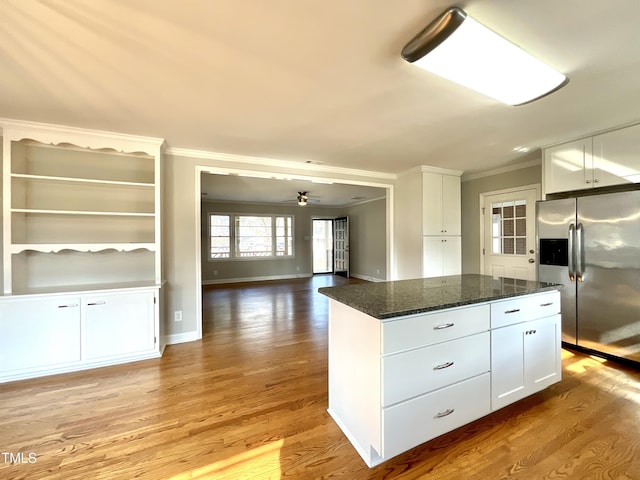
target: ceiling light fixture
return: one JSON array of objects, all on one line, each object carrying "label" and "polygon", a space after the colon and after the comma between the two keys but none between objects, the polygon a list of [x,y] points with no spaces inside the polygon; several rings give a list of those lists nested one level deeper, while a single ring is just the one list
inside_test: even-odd
[{"label": "ceiling light fixture", "polygon": [[568,83],[568,78],[468,16],[461,8],[453,7],[447,10],[411,40],[402,50],[402,57],[408,62],[478,92],[510,105],[521,105],[543,97],[557,90]]},{"label": "ceiling light fixture", "polygon": [[297,199],[298,205],[301,206],[306,206],[308,201],[308,197],[307,192],[298,192]]}]

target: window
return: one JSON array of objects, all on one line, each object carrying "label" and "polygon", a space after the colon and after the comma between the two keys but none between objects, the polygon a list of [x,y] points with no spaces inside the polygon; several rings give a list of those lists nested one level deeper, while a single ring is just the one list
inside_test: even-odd
[{"label": "window", "polygon": [[286,257],[293,257],[293,215],[251,215],[229,214],[209,214],[210,235],[210,259],[240,259]]},{"label": "window", "polygon": [[492,254],[526,255],[526,200],[517,200],[517,201],[494,203],[492,205]]}]

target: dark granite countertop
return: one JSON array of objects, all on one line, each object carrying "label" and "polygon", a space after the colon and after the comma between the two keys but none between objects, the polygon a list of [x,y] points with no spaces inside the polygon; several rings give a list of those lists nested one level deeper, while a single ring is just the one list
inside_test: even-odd
[{"label": "dark granite countertop", "polygon": [[320,288],[318,291],[328,297],[378,319],[385,319],[506,298],[559,289],[561,285],[544,282],[530,281],[474,274],[464,274],[451,276],[372,283],[353,284],[341,286]]}]

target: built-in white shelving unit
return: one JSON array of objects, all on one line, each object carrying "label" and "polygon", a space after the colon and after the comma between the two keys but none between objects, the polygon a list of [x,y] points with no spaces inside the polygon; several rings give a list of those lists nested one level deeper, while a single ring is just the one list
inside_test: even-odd
[{"label": "built-in white shelving unit", "polygon": [[[34,295],[33,309],[43,302],[43,292],[49,295],[78,294],[78,301],[70,300],[69,305],[80,305],[79,316],[68,323],[81,333],[77,358],[72,364],[81,368],[95,364],[96,355],[86,357],[86,336],[91,333],[86,317],[118,324],[118,335],[125,335],[127,321],[103,315],[86,316],[91,307],[106,305],[106,301],[93,298],[94,293],[107,296],[111,305],[120,302],[120,306],[104,310],[127,316],[125,312],[150,312],[151,317],[143,321],[143,326],[131,331],[152,333],[152,337],[136,343],[149,350],[127,352],[137,358],[159,352],[159,290],[162,282],[161,249],[160,167],[163,145],[162,139],[6,119],[0,119],[3,141],[2,202],[3,288],[0,309],[6,316],[0,320],[0,335],[11,331],[7,315],[30,315],[29,298]],[[20,366],[20,360],[10,359],[0,349],[0,374]],[[45,362],[27,373],[52,367]],[[102,325],[98,330],[103,338],[110,327]],[[128,354],[121,352],[113,358],[125,361]],[[143,303],[151,301],[151,305],[136,306],[132,299]],[[21,308],[6,306],[19,299]],[[109,359],[109,354],[101,355],[100,360]],[[56,308],[68,309],[67,304]],[[91,303],[82,304],[84,298]],[[25,344],[25,351],[32,350]]]}]

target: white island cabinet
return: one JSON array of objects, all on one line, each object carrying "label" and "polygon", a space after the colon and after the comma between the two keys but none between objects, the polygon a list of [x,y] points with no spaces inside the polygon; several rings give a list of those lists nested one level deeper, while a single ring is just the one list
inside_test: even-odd
[{"label": "white island cabinet", "polygon": [[[515,285],[517,281],[474,275],[458,276],[319,289],[330,298],[329,341],[329,412],[369,467],[374,466],[431,439],[464,425],[559,381],[561,377],[560,351],[559,292],[537,282]],[[402,311],[420,310],[419,304],[426,311],[406,314]],[[404,309],[398,305],[408,303]]]}]

